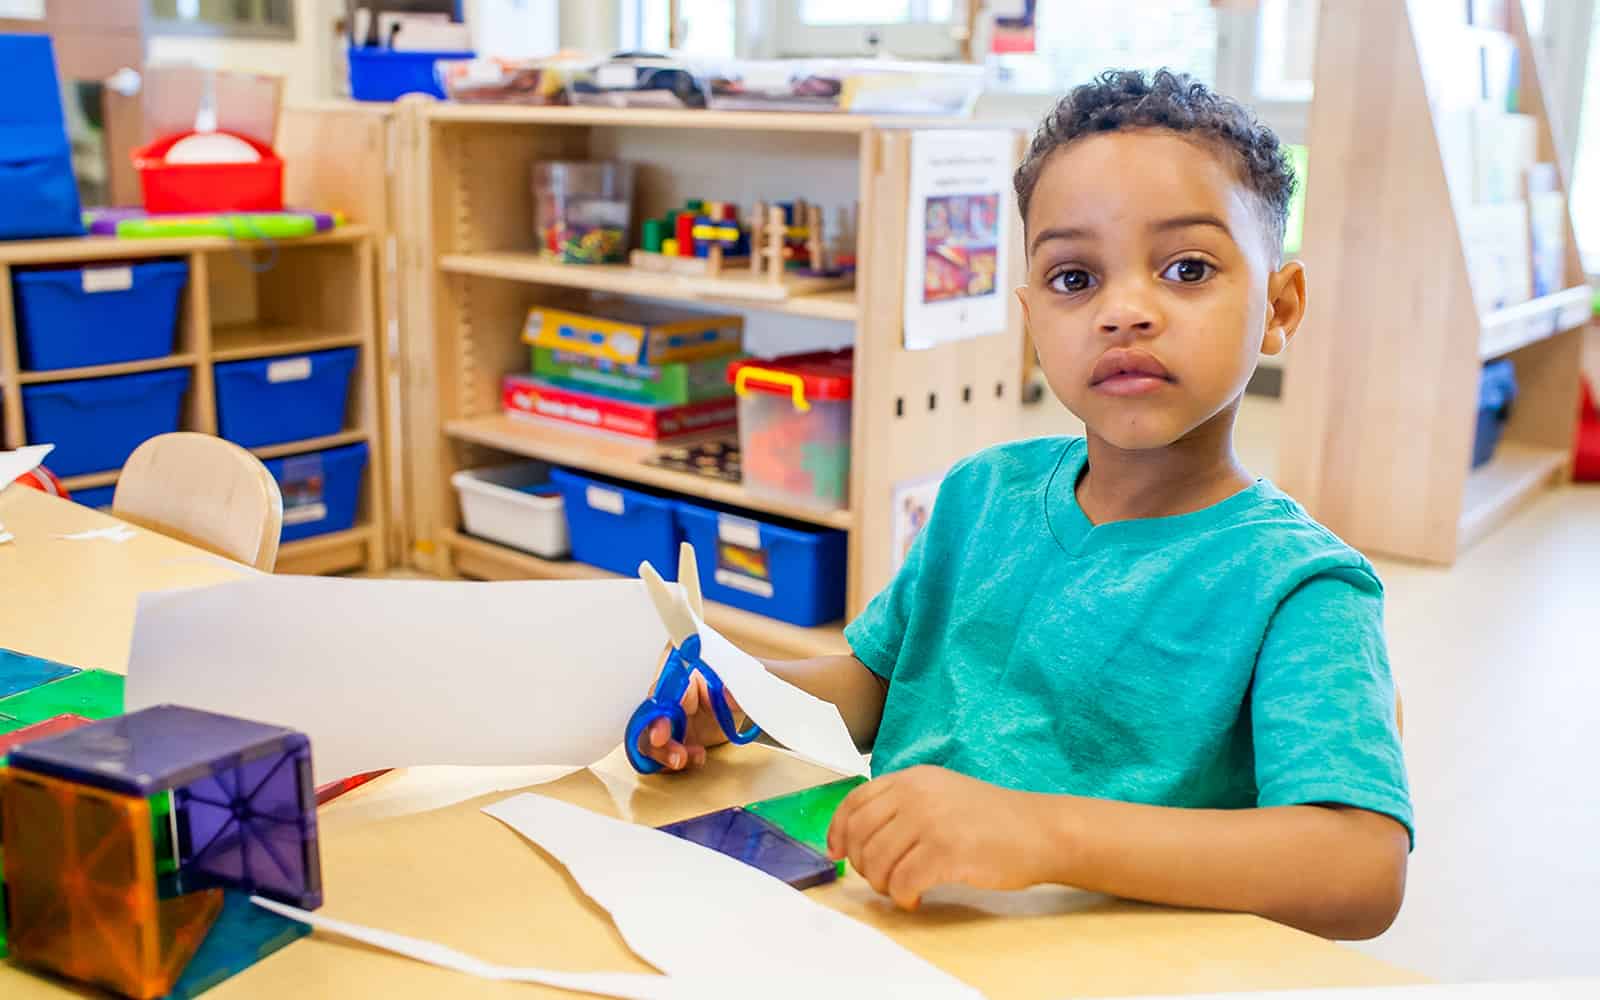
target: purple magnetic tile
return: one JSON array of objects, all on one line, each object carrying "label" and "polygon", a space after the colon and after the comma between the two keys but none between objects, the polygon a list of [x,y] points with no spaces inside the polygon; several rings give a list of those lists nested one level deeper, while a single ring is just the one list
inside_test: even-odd
[{"label": "purple magnetic tile", "polygon": [[313,792],[310,798],[310,754],[303,750],[260,759],[217,772],[176,791],[174,807],[178,815],[180,873],[186,890],[214,885],[238,888],[313,910],[321,903],[320,867]]},{"label": "purple magnetic tile", "polygon": [[659,827],[662,831],[712,849],[766,872],[799,890],[834,881],[838,877],[835,863],[818,852],[794,839],[760,816],[735,807]]},{"label": "purple magnetic tile", "polygon": [[262,756],[275,756],[308,746],[305,736],[289,729],[174,705],[162,705],[105,720],[58,736],[29,743],[11,753],[11,766],[144,798],[194,781],[221,767],[232,767]]}]

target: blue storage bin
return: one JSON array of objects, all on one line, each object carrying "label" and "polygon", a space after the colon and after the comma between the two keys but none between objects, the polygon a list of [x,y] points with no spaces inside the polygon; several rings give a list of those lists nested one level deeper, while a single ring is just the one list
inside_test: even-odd
[{"label": "blue storage bin", "polygon": [[6,101],[0,111],[0,236],[0,240],[82,235],[83,231],[79,194],[73,168],[51,38],[44,34],[0,34],[0,64],[7,68]]},{"label": "blue storage bin", "polygon": [[740,512],[683,501],[676,506],[684,537],[694,546],[704,595],[709,599],[807,628],[840,619],[845,612],[847,541],[845,532],[810,527],[798,523],[756,520]]},{"label": "blue storage bin", "polygon": [[220,436],[246,447],[259,447],[337,434],[343,429],[351,379],[357,356],[356,348],[343,348],[295,356],[258,359],[217,364],[214,368]]},{"label": "blue storage bin", "polygon": [[675,580],[679,537],[673,500],[606,479],[553,468],[550,479],[562,492],[573,559],[626,576],[636,576],[640,562],[649,561],[665,579]]},{"label": "blue storage bin", "polygon": [[113,501],[115,490],[115,485],[101,487],[81,489],[71,491],[70,499],[77,503],[92,509],[109,509]]},{"label": "blue storage bin", "polygon": [[1480,467],[1490,461],[1498,445],[1518,390],[1513,362],[1506,358],[1484,364],[1480,378],[1480,392],[1473,451],[1472,468]]},{"label": "blue storage bin", "polygon": [[422,93],[443,100],[446,96],[434,73],[434,63],[439,60],[472,59],[475,54],[471,51],[397,51],[385,48],[351,47],[347,49],[351,93],[353,98],[362,101],[393,101],[408,93]]},{"label": "blue storage bin", "polygon": [[64,477],[119,469],[138,445],[150,437],[178,430],[183,395],[190,385],[190,372],[186,367],[138,374],[22,386],[25,432],[29,443],[54,443],[48,463],[54,474]]},{"label": "blue storage bin", "polygon": [[354,525],[359,503],[362,478],[368,459],[368,445],[359,442],[336,448],[268,460],[264,464],[279,485],[283,498],[283,524],[280,541],[284,543],[323,534],[351,529]]},{"label": "blue storage bin", "polygon": [[13,284],[22,369],[41,371],[149,359],[171,354],[175,343],[180,295],[188,276],[188,264],[180,260],[160,260],[133,264],[103,264],[13,272]]}]

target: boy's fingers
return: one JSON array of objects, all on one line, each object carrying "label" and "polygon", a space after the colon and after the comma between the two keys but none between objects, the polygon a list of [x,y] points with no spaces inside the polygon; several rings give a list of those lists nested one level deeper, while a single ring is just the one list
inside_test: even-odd
[{"label": "boy's fingers", "polygon": [[845,798],[837,809],[830,824],[827,841],[830,856],[835,860],[843,859],[846,850],[844,833],[851,816],[857,811],[892,787],[893,783],[885,779],[877,779],[856,787]]},{"label": "boy's fingers", "polygon": [[686,714],[692,716],[698,712],[701,703],[705,683],[702,676],[698,672],[691,674],[690,679],[681,702],[681,706]]},{"label": "boy's fingers", "polygon": [[869,839],[860,852],[863,864],[856,871],[868,880],[874,890],[881,894],[888,895],[890,879],[896,866],[920,841],[920,831],[911,823],[890,821],[884,825]]},{"label": "boy's fingers", "polygon": [[688,748],[689,754],[689,759],[692,766],[701,766],[706,762],[707,756],[707,749],[703,746],[693,745]]},{"label": "boy's fingers", "polygon": [[867,876],[869,869],[866,849],[869,843],[882,833],[885,827],[893,825],[898,809],[898,803],[894,797],[880,797],[853,814],[844,827],[843,853],[857,872]]},{"label": "boy's fingers", "polygon": [[662,718],[653,722],[649,728],[648,735],[650,746],[659,748],[664,746],[670,741],[671,727],[669,720]]},{"label": "boy's fingers", "polygon": [[919,843],[906,853],[898,862],[889,876],[887,893],[894,902],[903,909],[914,910],[918,907],[922,895],[932,884],[932,852],[925,848]]}]

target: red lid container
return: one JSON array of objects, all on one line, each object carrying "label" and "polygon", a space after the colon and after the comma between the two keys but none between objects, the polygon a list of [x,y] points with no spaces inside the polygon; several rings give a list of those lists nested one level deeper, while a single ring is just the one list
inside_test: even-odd
[{"label": "red lid container", "polygon": [[170,135],[134,152],[133,163],[140,176],[145,211],[153,214],[219,212],[274,212],[283,210],[283,162],[268,145],[245,135],[227,132],[253,147],[262,156],[258,162],[242,163],[168,164],[165,158],[169,149],[188,133]]},{"label": "red lid container", "polygon": [[798,409],[808,409],[811,401],[847,401],[852,398],[853,382],[853,350],[847,349],[835,352],[821,352],[786,357],[768,361],[749,359],[731,362],[727,377],[741,397],[756,392],[793,398]]}]

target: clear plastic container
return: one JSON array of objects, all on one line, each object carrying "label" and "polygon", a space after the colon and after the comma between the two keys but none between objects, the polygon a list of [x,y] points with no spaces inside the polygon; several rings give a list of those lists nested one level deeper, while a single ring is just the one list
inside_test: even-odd
[{"label": "clear plastic container", "polygon": [[575,264],[624,263],[628,253],[628,231],[632,208],[633,164],[604,162],[539,162],[533,168],[535,227],[541,253],[548,259]]},{"label": "clear plastic container", "polygon": [[728,370],[739,400],[739,429],[744,487],[759,497],[825,510],[843,509],[848,505],[850,460],[853,354],[848,350],[782,358],[772,361],[737,361]]}]

